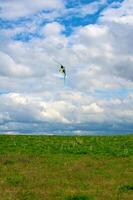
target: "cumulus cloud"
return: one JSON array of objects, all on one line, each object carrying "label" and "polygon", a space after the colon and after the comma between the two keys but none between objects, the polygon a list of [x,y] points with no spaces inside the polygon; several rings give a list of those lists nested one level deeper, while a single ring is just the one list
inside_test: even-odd
[{"label": "cumulus cloud", "polygon": [[102,108],[98,105],[95,103],[93,103],[89,105],[84,105],[82,106],[83,112],[90,114],[91,113],[102,113],[104,111],[103,108]]},{"label": "cumulus cloud", "polygon": [[45,37],[47,37],[55,35],[60,35],[63,30],[64,30],[64,26],[56,22],[52,22],[54,23],[49,23],[42,28],[42,33],[43,33]]},{"label": "cumulus cloud", "polygon": [[0,61],[1,59],[0,68],[0,75],[5,76],[11,76],[22,77],[22,76],[24,77],[32,75],[32,72],[28,67],[18,63],[19,64],[15,63],[15,62],[9,55],[2,52],[0,52]]},{"label": "cumulus cloud", "polygon": [[[84,99],[81,94],[79,100],[71,98],[71,95],[75,96],[77,94],[73,92],[73,93],[68,92],[67,99],[62,100],[62,94],[60,91],[57,98],[53,99],[53,101],[47,100],[45,96],[43,97],[38,97],[33,95],[28,95],[15,93],[11,93],[2,95],[0,101],[1,105],[0,112],[1,113],[0,118],[0,124],[1,131],[4,124],[6,124],[4,128],[10,130],[10,127],[14,126],[14,128],[20,129],[25,131],[23,124],[27,124],[26,126],[30,128],[30,126],[37,126],[43,124],[51,123],[51,125],[57,123],[72,126],[76,128],[77,124],[88,123],[117,123],[123,123],[123,119],[127,123],[131,123],[133,119],[132,106],[132,101],[133,99],[131,95],[127,98],[123,100],[117,98],[109,100],[104,100],[93,98],[85,97],[89,99]],[[14,123],[18,125],[15,127]],[[34,131],[35,130],[29,130]]]}]

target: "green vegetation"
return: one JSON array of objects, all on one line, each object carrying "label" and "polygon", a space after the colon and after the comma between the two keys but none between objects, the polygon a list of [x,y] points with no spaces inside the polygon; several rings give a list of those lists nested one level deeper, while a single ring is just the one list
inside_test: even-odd
[{"label": "green vegetation", "polygon": [[93,199],[89,197],[84,195],[72,195],[74,196],[69,196],[65,199],[68,200],[89,200]]},{"label": "green vegetation", "polygon": [[108,200],[133,200],[133,135],[121,136],[21,136],[8,136],[0,135],[0,200]]}]

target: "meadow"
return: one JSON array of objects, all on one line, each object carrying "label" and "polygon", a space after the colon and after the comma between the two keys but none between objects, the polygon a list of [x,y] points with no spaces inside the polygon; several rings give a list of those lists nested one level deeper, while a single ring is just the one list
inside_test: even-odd
[{"label": "meadow", "polygon": [[133,135],[113,136],[53,136],[7,135],[0,135],[0,200],[133,200]]}]

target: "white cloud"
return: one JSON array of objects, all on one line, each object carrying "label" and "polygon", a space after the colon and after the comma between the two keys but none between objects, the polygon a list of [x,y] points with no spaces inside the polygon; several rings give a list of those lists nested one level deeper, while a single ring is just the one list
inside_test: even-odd
[{"label": "white cloud", "polygon": [[13,76],[20,77],[24,76],[22,77],[31,76],[32,74],[32,72],[28,67],[18,63],[18,64],[14,62],[14,60],[8,55],[2,52],[0,52],[0,61],[1,59],[0,68],[0,74],[4,76]]},{"label": "white cloud", "polygon": [[93,103],[89,105],[83,105],[82,108],[84,113],[89,113],[87,114],[96,113],[102,113],[104,111],[103,108],[102,108],[98,105],[95,103]]},{"label": "white cloud", "polygon": [[[36,125],[40,123],[51,122],[71,124],[95,122],[132,122],[133,118],[132,110],[133,100],[131,90],[133,86],[133,67],[132,69],[133,59],[132,53],[133,51],[133,27],[131,21],[131,10],[125,0],[120,8],[115,9],[111,7],[106,10],[100,18],[98,24],[83,26],[74,29],[73,35],[65,36],[62,32],[66,28],[58,22],[50,22],[40,28],[40,32],[41,38],[32,38],[32,40],[26,43],[19,41],[7,40],[8,35],[12,36],[19,31],[21,32],[21,27],[13,30],[4,30],[7,34],[5,40],[1,42],[0,51],[0,88],[4,91],[8,90],[10,93],[5,95],[1,95],[0,102],[0,120],[6,130],[17,127],[19,129],[20,127],[27,128],[26,123],[31,123]],[[30,5],[28,0],[28,6],[25,11],[22,8],[22,12],[16,14],[10,13],[9,18],[23,16],[24,12],[30,14],[40,10],[43,6],[54,10],[56,4],[57,8],[63,5],[56,1],[53,6],[51,2],[40,3],[34,8]],[[57,77],[59,66],[54,60],[57,60],[66,66],[67,73],[66,86],[61,75]],[[9,6],[15,10],[15,7],[8,0],[5,9]],[[16,6],[24,7],[26,1],[20,3],[16,3]],[[31,32],[36,29],[36,24],[32,23]],[[22,29],[28,31],[28,25]],[[124,12],[124,7],[126,10],[126,15],[122,16]],[[130,22],[126,24],[128,17]],[[87,11],[88,7],[83,7]],[[125,93],[121,89],[125,89]],[[4,122],[7,124],[4,126]]]},{"label": "white cloud", "polygon": [[120,7],[116,9],[114,6],[114,4],[112,4],[109,8],[105,10],[102,14],[101,20],[108,22],[112,22],[122,24],[129,24],[133,25],[133,7],[132,0],[125,0],[127,1],[123,1],[123,3],[118,6]]},{"label": "white cloud", "polygon": [[60,23],[54,22],[50,23],[49,23],[45,25],[42,29],[42,33],[43,33],[45,37],[55,36],[56,35],[60,35],[63,30],[64,30],[64,26],[59,24]]},{"label": "white cloud", "polygon": [[11,0],[7,0],[5,1],[1,1],[0,3],[1,11],[0,13],[0,17],[6,19],[15,19],[20,17],[24,17],[28,15],[31,15],[37,12],[44,10],[62,9],[64,6],[61,0],[51,0],[47,1],[37,0],[31,1],[33,0],[25,0],[21,1],[15,0],[9,1]]}]

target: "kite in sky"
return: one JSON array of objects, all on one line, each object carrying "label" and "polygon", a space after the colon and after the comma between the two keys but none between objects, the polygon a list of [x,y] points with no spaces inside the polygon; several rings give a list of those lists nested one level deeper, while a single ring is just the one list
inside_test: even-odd
[{"label": "kite in sky", "polygon": [[64,75],[64,82],[66,78],[66,69],[65,68],[61,63],[59,71],[60,72]]},{"label": "kite in sky", "polygon": [[65,84],[66,76],[66,68],[59,62],[55,60],[56,63],[60,65],[60,67],[59,72],[63,74],[64,78],[64,82]]}]

